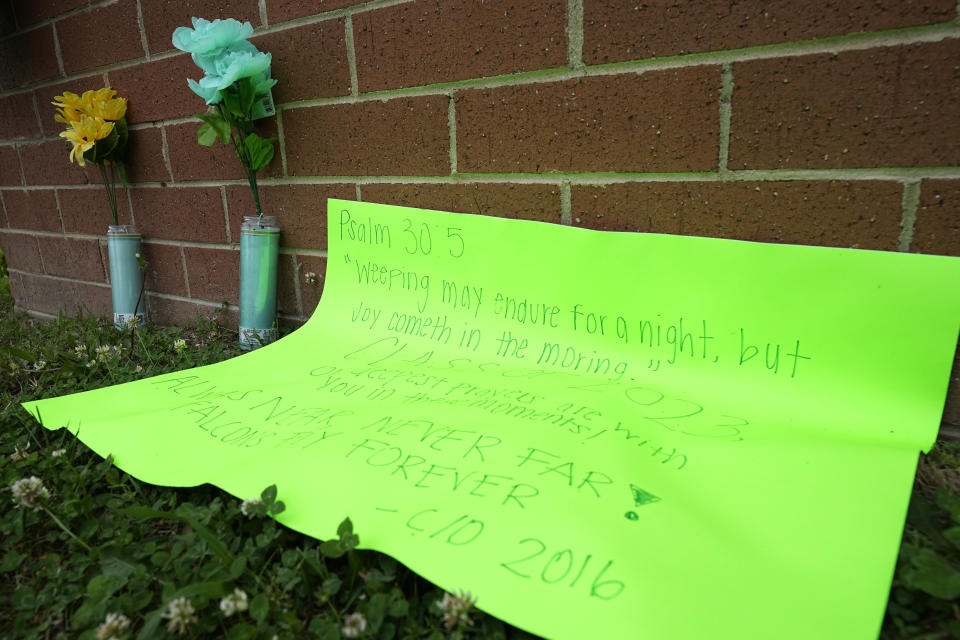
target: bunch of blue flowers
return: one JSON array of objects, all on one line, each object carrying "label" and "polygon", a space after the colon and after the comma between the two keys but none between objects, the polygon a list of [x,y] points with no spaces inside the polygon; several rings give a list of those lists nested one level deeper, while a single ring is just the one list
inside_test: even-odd
[{"label": "bunch of blue flowers", "polygon": [[179,27],[173,32],[172,43],[178,49],[192,54],[192,59],[205,74],[199,81],[188,79],[188,87],[215,108],[212,112],[195,115],[205,122],[197,132],[198,142],[205,146],[212,146],[218,139],[224,143],[231,141],[244,168],[253,193],[258,216],[262,216],[255,173],[269,164],[274,155],[274,138],[263,139],[253,132],[253,120],[275,113],[269,90],[278,82],[270,77],[271,54],[261,52],[247,40],[254,32],[250,22],[241,23],[234,19],[208,21],[200,18],[192,18],[193,28]]}]

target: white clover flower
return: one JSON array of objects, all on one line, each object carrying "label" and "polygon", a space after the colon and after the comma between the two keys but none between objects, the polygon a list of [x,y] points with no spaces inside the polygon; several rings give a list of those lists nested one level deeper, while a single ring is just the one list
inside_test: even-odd
[{"label": "white clover flower", "polygon": [[135,369],[135,373],[143,373],[144,369],[142,366],[143,365],[138,364]]},{"label": "white clover flower", "polygon": [[197,616],[190,600],[185,597],[181,597],[171,601],[168,605],[168,610],[162,614],[162,618],[168,618],[167,629],[178,634],[185,634],[188,626],[198,620]]},{"label": "white clover flower", "polygon": [[182,353],[186,348],[186,341],[183,339],[176,339],[173,344],[174,350],[179,353]]},{"label": "white clover flower", "polygon": [[367,626],[367,622],[364,616],[360,612],[356,612],[344,618],[344,625],[342,628],[342,635],[348,638],[357,638],[364,632]]},{"label": "white clover flower", "polygon": [[14,499],[18,506],[40,510],[41,508],[40,502],[49,498],[51,493],[43,485],[42,480],[35,476],[16,481],[11,487],[11,491]]},{"label": "white clover flower", "polygon": [[43,359],[39,359],[34,362],[34,363],[33,367],[35,371],[39,371],[47,367],[47,362]]},{"label": "white clover flower", "polygon": [[256,498],[258,499],[248,499],[244,500],[241,504],[241,511],[244,516],[252,517],[256,515],[254,507],[265,504],[262,499]]},{"label": "white clover flower", "polygon": [[30,455],[28,450],[30,445],[29,441],[22,449],[18,446],[15,446],[14,452],[10,454],[9,459],[13,462],[17,462],[21,460],[25,459]]},{"label": "white clover flower", "polygon": [[318,281],[316,272],[305,272],[304,277],[306,282],[311,285],[316,285]]},{"label": "white clover flower", "polygon": [[444,613],[443,619],[446,626],[450,630],[460,627],[465,627],[470,626],[472,622],[469,617],[469,611],[474,606],[477,601],[476,597],[472,596],[470,592],[461,590],[458,595],[447,592],[440,601],[437,601],[437,605]]},{"label": "white clover flower", "polygon": [[106,363],[110,360],[113,354],[113,351],[111,347],[106,345],[100,345],[95,348],[96,358],[97,361]]},{"label": "white clover flower", "polygon": [[66,452],[66,448],[60,448],[62,449],[58,449],[51,452],[51,457],[56,458],[63,456]]},{"label": "white clover flower", "polygon": [[139,326],[140,322],[140,318],[136,315],[132,315],[126,318],[127,329],[134,329]]},{"label": "white clover flower", "polygon": [[220,600],[220,608],[223,612],[225,617],[228,617],[239,611],[244,611],[248,609],[248,595],[237,587],[234,592],[225,597]]},{"label": "white clover flower", "polygon": [[80,359],[86,359],[88,354],[87,353],[87,346],[82,343],[78,343],[74,348],[74,352],[76,356]]},{"label": "white clover flower", "polygon": [[118,640],[123,636],[125,631],[130,625],[130,620],[125,615],[117,613],[111,613],[106,616],[105,622],[98,627],[96,633],[97,640]]}]

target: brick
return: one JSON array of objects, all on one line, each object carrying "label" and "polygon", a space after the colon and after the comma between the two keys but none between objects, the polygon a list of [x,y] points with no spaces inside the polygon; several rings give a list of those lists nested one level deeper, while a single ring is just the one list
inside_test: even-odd
[{"label": "brick", "polygon": [[112,295],[112,291],[109,285],[105,285],[83,282],[75,282],[80,305],[85,312],[96,317],[112,319],[113,310]]},{"label": "brick", "polygon": [[131,189],[135,221],[145,238],[158,238],[187,241],[206,242],[226,242],[225,217],[220,189],[215,187],[147,187]]},{"label": "brick", "polygon": [[289,254],[282,254],[278,255],[277,309],[279,314],[299,316],[300,312],[296,297],[297,278],[296,263],[296,256]]},{"label": "brick", "polygon": [[36,236],[30,234],[14,233],[0,233],[0,248],[7,263],[8,267],[24,271],[36,273],[43,273],[43,268]]},{"label": "brick", "polygon": [[827,54],[742,62],[734,65],[735,90],[733,96],[729,164],[730,169],[831,168],[960,165],[960,68],[946,61],[960,59],[960,39],[939,42]]},{"label": "brick", "polygon": [[960,348],[955,354],[953,368],[950,377],[943,416],[943,422],[956,427],[960,427]]},{"label": "brick", "polygon": [[[69,74],[87,69],[127,60],[144,57],[144,53],[140,36],[136,3],[132,2],[117,2],[67,17],[57,22],[57,33],[65,70]],[[104,33],[104,26],[109,26],[108,34]]]},{"label": "brick", "polygon": [[241,22],[250,22],[255,27],[261,26],[257,0],[180,0],[173,2],[166,0],[141,0],[141,11],[149,49],[152,54],[173,49],[172,42],[172,34],[177,27],[192,27],[191,18],[197,17],[209,20],[233,18]]},{"label": "brick", "polygon": [[[326,258],[317,256],[297,255],[298,267],[298,283],[300,287],[303,317],[309,318],[313,313],[322,295],[325,279]],[[308,273],[315,273],[315,282],[311,283],[305,278]]]},{"label": "brick", "polygon": [[20,172],[20,164],[18,152],[15,146],[0,146],[0,186],[22,186],[22,178]]},{"label": "brick", "polygon": [[559,187],[550,185],[516,184],[458,183],[454,184],[365,184],[360,188],[363,201],[445,211],[557,223],[561,223],[561,207]]},{"label": "brick", "polygon": [[638,75],[607,76],[559,82],[467,91],[457,95],[456,107],[458,171],[466,172],[634,171],[639,172],[679,172],[715,170],[717,163],[718,97],[721,80],[719,67],[711,66],[648,72]]},{"label": "brick", "polygon": [[449,175],[448,99],[444,96],[426,96],[414,98],[398,98],[385,102],[376,101],[286,110],[282,111],[288,171],[292,175]]},{"label": "brick", "polygon": [[148,263],[145,280],[147,290],[187,297],[186,283],[181,255],[180,246],[145,242],[142,245],[142,255]]},{"label": "brick", "polygon": [[369,0],[266,0],[267,15],[268,23],[272,25],[281,22],[307,16],[311,16],[339,9],[366,3]]},{"label": "brick", "polygon": [[38,240],[40,252],[43,260],[44,269],[47,274],[106,283],[105,267],[102,259],[98,240],[44,236],[40,236]]},{"label": "brick", "polygon": [[150,322],[161,326],[172,325],[185,326],[195,324],[201,316],[216,319],[221,326],[236,329],[237,325],[237,312],[232,309],[225,309],[221,310],[219,306],[199,301],[191,302],[168,298],[157,295],[148,295],[148,311]]},{"label": "brick", "polygon": [[22,308],[54,315],[62,311],[71,315],[75,313],[80,302],[75,282],[71,280],[65,280],[25,274],[20,274],[23,295],[17,299],[18,306]]},{"label": "brick", "polygon": [[[68,233],[81,233],[105,235],[108,227],[113,223],[105,188],[99,185],[94,187],[70,189],[58,189],[57,194],[64,231]],[[126,195],[122,189],[117,189],[118,220],[120,224],[130,224],[129,207]]]},{"label": "brick", "polygon": [[59,75],[59,67],[56,56],[53,29],[51,24],[28,31],[19,33],[0,41],[0,60],[5,61],[0,67],[0,88],[6,90],[26,84],[54,77]]},{"label": "brick", "polygon": [[12,5],[17,17],[18,23],[21,27],[28,26],[57,16],[73,9],[89,4],[91,0],[13,0]]},{"label": "brick", "polygon": [[919,253],[960,256],[960,180],[923,180],[921,184],[921,193],[910,250]]},{"label": "brick", "polygon": [[164,161],[161,130],[156,128],[130,130],[126,163],[128,179],[131,182],[164,182],[172,180],[170,174]]},{"label": "brick", "polygon": [[879,181],[863,182],[791,182],[730,183],[710,182],[658,182],[617,184],[604,187],[574,186],[571,191],[572,215],[576,226],[602,230],[663,233],[737,239],[752,241],[883,250],[896,250],[900,231],[902,187],[896,182]]},{"label": "brick", "polygon": [[66,129],[66,125],[55,120],[57,113],[57,108],[52,104],[55,98],[69,92],[80,95],[89,90],[96,90],[107,86],[101,73],[71,79],[67,81],[51,85],[47,85],[33,90],[36,95],[41,127],[45,136],[57,135]]},{"label": "brick", "polygon": [[61,232],[62,228],[54,190],[3,190],[3,199],[8,223],[10,227],[15,228],[50,231]]},{"label": "brick", "polygon": [[95,164],[87,162],[83,168],[70,160],[71,143],[61,138],[33,144],[22,144],[18,147],[26,185],[79,185],[99,181],[99,170]]},{"label": "brick", "polygon": [[216,303],[224,301],[236,305],[238,300],[240,251],[221,249],[193,247],[184,247],[183,251],[187,267],[187,275],[191,297],[203,299]]},{"label": "brick", "polygon": [[[216,142],[210,147],[201,146],[197,141],[197,130],[204,123],[198,121],[165,127],[169,157],[174,178],[179,181],[186,180],[246,180],[246,174],[232,144]],[[282,170],[279,149],[275,141],[275,154],[271,163],[257,173],[258,178],[278,177]],[[269,118],[257,122],[256,133],[264,138],[277,138],[276,122],[274,118]]]},{"label": "brick", "polygon": [[271,75],[279,81],[272,90],[275,102],[279,104],[298,100],[350,95],[351,83],[346,49],[344,19],[329,21],[305,25],[253,38],[251,42],[261,51],[271,53]]},{"label": "brick", "polygon": [[128,98],[127,120],[131,123],[145,122],[190,116],[196,113],[205,112],[207,107],[203,100],[188,87],[187,78],[199,80],[204,74],[195,64],[187,53],[172,57],[143,63],[108,72],[109,84],[118,92],[118,96]]},{"label": "brick", "polygon": [[481,0],[468,0],[464,2],[448,3],[426,1],[401,4],[358,14],[354,19],[358,79],[361,92],[407,87],[567,66],[566,2],[552,1],[518,0],[507,5]]},{"label": "brick", "polygon": [[28,92],[0,98],[0,140],[11,140],[19,138],[32,138],[40,136],[40,129],[33,103],[33,96],[32,92]]},{"label": "brick", "polygon": [[[355,199],[355,190],[353,185],[342,184],[294,185],[264,186],[259,187],[261,207],[265,215],[276,216],[278,225],[281,230],[280,243],[281,247],[294,248],[325,249],[327,240],[327,223],[326,203],[328,198]],[[245,186],[228,186],[227,191],[227,201],[230,217],[231,241],[240,242],[240,227],[244,216],[256,214],[250,189]]]},{"label": "brick", "polygon": [[761,0],[740,0],[735,5],[726,0],[653,0],[641,3],[622,3],[597,0],[587,0],[584,4],[583,29],[583,58],[586,65],[729,49],[936,23],[953,19],[956,13],[954,0],[878,2],[861,2],[857,0],[831,0],[819,3],[789,2],[772,3]]}]

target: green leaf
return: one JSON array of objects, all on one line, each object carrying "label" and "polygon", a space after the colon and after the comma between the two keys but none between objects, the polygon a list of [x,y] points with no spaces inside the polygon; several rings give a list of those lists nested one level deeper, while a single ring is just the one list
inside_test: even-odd
[{"label": "green leaf", "polygon": [[386,612],[388,602],[386,594],[379,593],[372,596],[369,602],[366,615],[368,623],[372,632],[378,631],[383,622]]},{"label": "green leaf", "polygon": [[300,559],[300,555],[298,551],[293,549],[285,550],[281,556],[281,561],[284,567],[291,568],[295,566]]},{"label": "green leaf", "polygon": [[218,136],[215,129],[208,123],[201,126],[197,131],[197,139],[199,144],[203,146],[212,146],[216,141]]},{"label": "green leaf", "polygon": [[250,160],[250,166],[251,170],[258,171],[270,163],[274,155],[274,138],[267,139],[263,139],[254,133],[250,133],[243,142]]},{"label": "green leaf", "polygon": [[114,593],[126,585],[127,581],[126,577],[114,575],[98,575],[89,581],[87,588],[87,599],[72,616],[71,623],[76,629],[88,626],[105,615],[106,603]]},{"label": "green leaf", "polygon": [[159,636],[158,632],[163,619],[161,616],[163,612],[162,609],[150,612],[146,617],[146,621],[140,632],[137,636],[137,640],[149,640]]},{"label": "green leaf", "polygon": [[285,509],[285,505],[283,501],[276,501],[270,508],[269,513],[274,516],[282,513]]},{"label": "green leaf", "polygon": [[265,619],[269,610],[269,602],[267,596],[264,594],[258,594],[250,603],[249,608],[249,612],[252,619],[261,624]]},{"label": "green leaf", "polygon": [[[227,143],[230,138],[230,124],[218,113],[204,113],[194,115],[207,123],[198,130],[198,140],[200,136],[200,131],[204,130],[205,126],[209,126],[209,132],[212,132],[215,136],[214,140],[218,139],[223,143]],[[201,142],[199,143],[209,146],[213,144],[213,139],[209,143]]]},{"label": "green leaf", "polygon": [[324,594],[332,596],[338,592],[342,584],[342,582],[338,576],[333,575],[322,582],[321,589]]},{"label": "green leaf", "polygon": [[256,93],[256,88],[250,77],[245,77],[235,83],[239,93],[240,108],[242,109],[241,114],[245,119],[249,119]]},{"label": "green leaf", "polygon": [[342,540],[347,536],[353,533],[353,527],[352,522],[348,516],[341,523],[338,527],[337,533],[341,540]]},{"label": "green leaf", "polygon": [[19,567],[22,561],[27,556],[10,549],[3,557],[2,561],[0,561],[0,572],[9,572]]},{"label": "green leaf", "polygon": [[4,351],[17,358],[31,362],[36,361],[37,356],[13,346],[5,345],[0,345],[0,351]]},{"label": "green leaf", "polygon": [[95,163],[101,163],[105,160],[109,159],[116,148],[120,140],[120,134],[115,125],[113,129],[106,138],[99,140],[84,154],[84,158]]},{"label": "green leaf", "polygon": [[395,594],[389,605],[388,610],[388,615],[391,617],[398,618],[407,617],[409,610],[409,604],[400,594]]},{"label": "green leaf", "polygon": [[230,564],[228,576],[230,580],[236,580],[243,574],[246,569],[247,564],[247,560],[246,556],[239,556]]},{"label": "green leaf", "polygon": [[240,623],[232,626],[227,635],[227,640],[250,640],[256,637],[256,628],[245,623]]},{"label": "green leaf", "polygon": [[261,494],[261,499],[264,503],[269,505],[273,503],[276,499],[277,493],[277,486],[274,484],[264,489]]},{"label": "green leaf", "polygon": [[907,585],[939,598],[947,600],[952,600],[960,596],[960,575],[946,560],[930,549],[919,549],[909,557],[912,567],[906,567],[902,572],[902,577]]},{"label": "green leaf", "polygon": [[320,550],[323,555],[330,558],[337,558],[342,556],[347,551],[341,545],[338,540],[327,540],[320,544]]},{"label": "green leaf", "polygon": [[199,598],[210,599],[214,599],[222,597],[225,593],[225,589],[223,583],[219,581],[211,581],[207,582],[199,582],[188,585],[176,590],[173,594],[171,599],[175,599],[181,597],[185,597],[189,599]]},{"label": "green leaf", "polygon": [[128,561],[115,557],[107,557],[102,559],[100,563],[103,570],[103,574],[109,576],[117,576],[126,579],[136,571],[135,565]]},{"label": "green leaf", "polygon": [[940,507],[949,512],[954,522],[960,523],[960,495],[954,495],[942,487],[935,488],[935,501]]},{"label": "green leaf", "polygon": [[129,134],[126,119],[122,118],[115,122],[114,130],[118,133],[117,143],[110,155],[110,160],[121,163],[126,156]]}]

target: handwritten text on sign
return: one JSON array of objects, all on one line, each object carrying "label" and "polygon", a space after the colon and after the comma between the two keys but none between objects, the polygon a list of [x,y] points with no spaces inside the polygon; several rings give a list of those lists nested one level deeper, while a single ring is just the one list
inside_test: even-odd
[{"label": "handwritten text on sign", "polygon": [[28,405],[51,429],[68,424],[92,448],[148,482],[177,485],[212,482],[243,499],[276,482],[287,507],[280,521],[310,535],[327,539],[346,514],[354,520],[363,545],[391,554],[446,589],[470,589],[490,613],[548,638],[877,637],[918,448],[929,444],[936,430],[957,329],[960,271],[955,259],[639,234],[600,233],[561,226],[331,200],[328,204],[329,250],[324,297],[308,324],[279,342],[225,363]]}]

